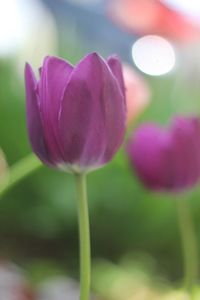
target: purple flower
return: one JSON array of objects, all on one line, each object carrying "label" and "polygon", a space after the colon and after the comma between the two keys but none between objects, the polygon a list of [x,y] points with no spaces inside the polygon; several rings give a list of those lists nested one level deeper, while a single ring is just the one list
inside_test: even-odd
[{"label": "purple flower", "polygon": [[154,124],[145,124],[136,130],[131,138],[127,148],[129,157],[132,165],[136,171],[137,174],[144,184],[151,189],[160,189],[172,191],[179,191],[193,186],[200,179],[200,119],[193,117],[188,118],[184,117],[177,117],[173,122],[169,129],[160,128],[160,127]]},{"label": "purple flower", "polygon": [[93,53],[88,55],[84,58],[74,67],[66,61],[56,57],[46,57],[40,71],[40,79],[37,81],[30,66],[26,63],[25,74],[27,108],[27,120],[30,142],[34,151],[41,161],[50,166],[74,172],[84,172],[101,166],[110,161],[122,143],[125,131],[126,113],[124,83],[122,73],[121,64],[119,60],[116,56],[112,56],[106,61],[97,54]]}]

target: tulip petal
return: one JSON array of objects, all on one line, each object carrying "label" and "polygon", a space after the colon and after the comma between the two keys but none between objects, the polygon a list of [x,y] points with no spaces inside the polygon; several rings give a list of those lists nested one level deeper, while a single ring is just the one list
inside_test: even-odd
[{"label": "tulip petal", "polygon": [[116,78],[120,86],[122,92],[125,97],[125,87],[123,75],[121,62],[117,56],[118,55],[111,55],[107,60],[107,62],[113,74]]},{"label": "tulip petal", "polygon": [[59,58],[53,57],[46,57],[43,66],[41,70],[41,79],[39,83],[40,105],[44,129],[46,140],[50,154],[54,163],[58,163],[63,160],[63,151],[62,147],[60,143],[58,129],[58,117],[62,95],[65,87],[67,85],[70,74],[74,68],[70,64],[63,60]]},{"label": "tulip petal", "polygon": [[95,53],[85,57],[76,67],[72,73],[68,84],[65,90],[62,101],[60,115],[60,131],[66,155],[65,159],[71,163],[77,164],[83,168],[104,163],[110,159],[117,149],[122,141],[125,125],[125,115],[124,100],[118,84],[116,80],[105,61]]},{"label": "tulip petal", "polygon": [[134,134],[133,139],[128,145],[128,151],[131,161],[135,168],[138,175],[143,181],[146,186],[152,188],[158,189],[167,188],[171,186],[171,180],[172,180],[170,167],[171,165],[170,161],[171,157],[170,152],[170,140],[168,134],[164,133],[162,129],[152,124],[147,124],[140,127]]},{"label": "tulip petal", "polygon": [[29,134],[29,136],[30,142],[34,151],[37,155],[44,163],[51,164],[51,162],[49,159],[48,153],[45,142],[43,130],[39,111],[38,102],[38,96],[36,92],[37,82],[35,78],[34,74],[29,64],[26,64],[25,71],[25,82],[26,88],[27,110],[27,123]]},{"label": "tulip petal", "polygon": [[44,98],[43,99],[43,103],[40,104],[43,106],[47,106],[43,108],[45,109],[49,109],[49,113],[51,113],[54,115],[54,119],[57,119],[58,114],[60,107],[60,103],[63,92],[68,82],[69,77],[71,73],[73,70],[73,66],[64,60],[56,57],[46,57],[44,60],[43,66],[41,69],[41,86],[43,93]]},{"label": "tulip petal", "polygon": [[185,118],[180,118],[180,117],[175,120],[172,130],[172,135],[174,144],[173,148],[175,153],[174,154],[174,177],[175,175],[174,181],[174,185],[181,188],[186,187],[192,186],[197,180],[199,176],[200,164],[199,149],[198,136],[200,132],[197,132],[199,122],[196,118],[192,118],[188,120]]}]

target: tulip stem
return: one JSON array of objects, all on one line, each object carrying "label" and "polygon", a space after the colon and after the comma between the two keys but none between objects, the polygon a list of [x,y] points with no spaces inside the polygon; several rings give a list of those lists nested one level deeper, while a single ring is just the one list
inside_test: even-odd
[{"label": "tulip stem", "polygon": [[194,225],[193,222],[190,212],[190,208],[186,199],[184,197],[180,199],[176,199],[176,205],[179,224],[180,231],[182,242],[183,255],[184,263],[184,269],[185,277],[184,279],[185,287],[192,296],[193,292],[193,289],[197,281],[198,277],[198,256],[197,243]]},{"label": "tulip stem", "polygon": [[80,251],[80,300],[89,300],[90,296],[90,286],[91,268],[90,245],[90,237],[89,218],[88,207],[87,194],[86,179],[86,175],[84,174],[77,174],[75,175],[76,179],[77,197],[78,203],[78,209],[79,229]]},{"label": "tulip stem", "polygon": [[7,172],[0,181],[0,198],[10,189],[20,181],[24,178],[32,173],[42,166],[41,162],[32,154],[31,154],[15,163]]}]

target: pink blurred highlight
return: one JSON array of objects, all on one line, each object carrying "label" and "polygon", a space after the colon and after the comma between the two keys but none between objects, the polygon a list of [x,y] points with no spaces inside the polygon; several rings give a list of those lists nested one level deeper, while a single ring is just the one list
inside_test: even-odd
[{"label": "pink blurred highlight", "polygon": [[136,72],[130,65],[124,64],[123,67],[123,73],[125,84],[126,91],[127,111],[127,124],[129,125],[139,116],[149,103],[150,101],[151,94],[150,89],[147,83],[142,76],[137,73]]}]

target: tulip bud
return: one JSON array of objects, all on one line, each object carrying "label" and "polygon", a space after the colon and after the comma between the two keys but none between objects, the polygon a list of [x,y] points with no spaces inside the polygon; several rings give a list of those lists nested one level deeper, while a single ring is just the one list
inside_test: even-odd
[{"label": "tulip bud", "polygon": [[30,142],[35,153],[44,163],[50,166],[77,173],[87,172],[92,169],[98,168],[111,160],[121,144],[124,138],[126,118],[125,97],[124,85],[120,60],[116,56],[111,57],[106,61],[97,54],[93,53],[88,55],[84,58],[74,67],[66,61],[56,57],[46,57],[40,72],[40,79],[37,81],[29,64],[27,64],[25,70],[26,93],[27,105],[27,122]]},{"label": "tulip bud", "polygon": [[192,117],[194,118],[177,117],[174,121],[169,129],[164,129],[154,124],[145,124],[136,130],[129,142],[127,149],[131,164],[135,169],[137,174],[142,181],[148,188],[157,190],[162,189],[162,190],[177,191],[192,187],[196,184],[200,177],[200,119]]}]

